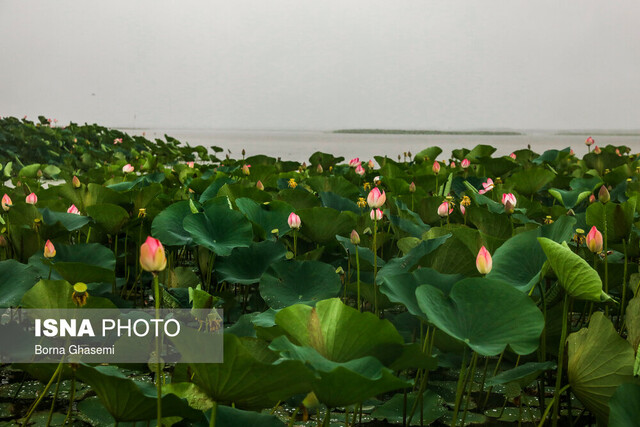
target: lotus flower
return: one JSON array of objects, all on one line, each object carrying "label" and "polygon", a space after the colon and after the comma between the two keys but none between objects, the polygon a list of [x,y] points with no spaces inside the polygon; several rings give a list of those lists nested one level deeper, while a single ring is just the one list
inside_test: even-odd
[{"label": "lotus flower", "polygon": [[359,165],[360,165],[360,161],[358,157],[354,158],[349,161],[349,166],[354,168]]},{"label": "lotus flower", "polygon": [[438,174],[441,168],[439,162],[435,161],[433,164],[432,169],[434,173],[434,174]]},{"label": "lotus flower", "polygon": [[591,136],[587,138],[585,142],[586,145],[589,146],[593,145],[595,141],[594,140]]},{"label": "lotus flower", "polygon": [[33,192],[28,195],[27,195],[25,200],[27,204],[31,204],[34,205],[36,204],[38,199],[35,193],[34,194]]},{"label": "lotus flower", "polygon": [[369,169],[374,169],[375,165],[373,161],[374,160],[369,160],[367,164]]},{"label": "lotus flower", "polygon": [[251,166],[252,165],[244,164],[242,167],[242,173],[245,175],[250,175],[250,171],[249,169]]},{"label": "lotus flower", "polygon": [[370,208],[378,208],[384,205],[386,199],[386,195],[384,191],[380,192],[380,190],[375,186],[369,193],[367,198],[367,202]]},{"label": "lotus flower", "polygon": [[10,207],[12,206],[12,202],[9,196],[5,193],[2,198],[1,202],[2,208],[5,211],[9,211]]},{"label": "lotus flower", "polygon": [[365,170],[360,163],[355,168],[355,173],[361,176],[364,176],[365,174]]},{"label": "lotus flower", "polygon": [[492,259],[490,254],[486,248],[482,246],[477,256],[476,262],[476,266],[478,270],[481,274],[487,274],[491,271],[492,267]]},{"label": "lotus flower", "polygon": [[482,183],[483,187],[483,189],[479,190],[479,194],[484,194],[490,191],[494,188],[494,183],[492,179],[490,178],[488,178],[486,182]]},{"label": "lotus flower", "polygon": [[73,214],[80,215],[80,212],[78,208],[73,204],[68,208],[67,213]]},{"label": "lotus flower", "polygon": [[516,154],[512,152],[509,156],[511,158],[515,160],[517,156],[516,155]]},{"label": "lotus flower", "polygon": [[292,211],[288,218],[288,224],[290,228],[298,230],[301,226],[301,221],[300,217],[293,212]]},{"label": "lotus flower", "polygon": [[187,161],[187,166],[190,168],[194,168],[194,162],[192,161],[188,162]]},{"label": "lotus flower", "polygon": [[602,204],[606,203],[610,201],[610,194],[606,187],[602,185],[599,191],[598,195],[598,199]]},{"label": "lotus flower", "polygon": [[455,161],[451,161],[450,166],[451,169],[456,168],[456,164]]},{"label": "lotus flower", "polygon": [[318,174],[319,172],[320,174],[323,173],[323,168],[321,164],[318,164],[316,169]]},{"label": "lotus flower", "polygon": [[360,241],[360,239],[359,235],[356,231],[355,229],[351,231],[350,238],[351,243],[355,245],[359,245]]},{"label": "lotus flower", "polygon": [[409,185],[409,190],[412,194],[413,193],[416,191],[416,186],[414,182],[411,182],[410,187]]},{"label": "lotus flower", "polygon": [[513,213],[515,207],[517,202],[516,197],[511,193],[504,193],[502,196],[502,204],[503,204],[505,208],[505,212],[509,214]]},{"label": "lotus flower", "polygon": [[438,215],[442,217],[445,217],[452,213],[453,209],[449,207],[449,203],[447,201],[443,201],[439,206],[437,210]]},{"label": "lotus flower", "polygon": [[594,153],[597,154],[601,154],[601,149],[596,145],[594,149]]},{"label": "lotus flower", "polygon": [[264,186],[260,180],[256,183],[256,188],[262,191],[264,190]]},{"label": "lotus flower", "polygon": [[589,202],[592,203],[594,203],[596,200],[595,196],[592,193],[589,198]]},{"label": "lotus flower", "polygon": [[81,184],[81,183],[78,177],[74,175],[74,177],[72,179],[72,186],[75,188],[80,188]]},{"label": "lotus flower", "polygon": [[122,138],[115,138],[114,141],[114,145],[118,144],[122,144],[123,140]]},{"label": "lotus flower", "polygon": [[586,237],[586,244],[588,249],[592,252],[596,254],[602,252],[603,248],[603,237],[601,233],[597,229],[594,225],[590,230]]},{"label": "lotus flower", "polygon": [[56,250],[54,246],[50,240],[47,240],[44,247],[44,256],[47,258],[51,258],[55,257],[56,253]]},{"label": "lotus flower", "polygon": [[130,164],[125,164],[127,165],[123,166],[122,171],[124,173],[130,173],[134,171],[134,167]]},{"label": "lotus flower", "polygon": [[461,204],[460,206],[460,210],[463,216],[464,215],[466,214],[466,210],[465,206]]},{"label": "lotus flower", "polygon": [[148,236],[145,242],[140,246],[140,264],[143,270],[151,272],[156,272],[164,270],[166,267],[167,262],[164,249],[162,244],[158,239]]},{"label": "lotus flower", "polygon": [[470,165],[470,161],[466,158],[461,161],[461,167],[464,169],[468,168]]},{"label": "lotus flower", "polygon": [[383,218],[383,214],[381,210],[377,208],[375,208],[371,210],[370,215],[371,220],[380,220]]}]

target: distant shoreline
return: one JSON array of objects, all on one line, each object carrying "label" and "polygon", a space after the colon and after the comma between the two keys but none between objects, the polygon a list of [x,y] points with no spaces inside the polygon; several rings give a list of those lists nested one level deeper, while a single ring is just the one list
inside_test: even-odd
[{"label": "distant shoreline", "polygon": [[453,131],[431,130],[412,130],[390,129],[341,129],[331,132],[333,133],[346,134],[383,134],[390,135],[388,134],[397,135],[473,135],[496,136],[516,136],[523,135],[522,133],[513,131]]},{"label": "distant shoreline", "polygon": [[629,132],[608,132],[604,131],[596,132],[577,132],[564,131],[560,132],[557,132],[556,135],[571,136],[587,135],[594,136],[640,136],[640,132],[633,131]]}]

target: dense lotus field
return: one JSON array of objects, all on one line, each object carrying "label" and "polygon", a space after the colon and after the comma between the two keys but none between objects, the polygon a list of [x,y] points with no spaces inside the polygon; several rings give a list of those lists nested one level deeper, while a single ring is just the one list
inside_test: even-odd
[{"label": "dense lotus field", "polygon": [[2,365],[0,369],[0,425],[157,425],[158,400],[161,404],[162,425],[273,426],[291,425],[590,425],[633,426],[640,417],[640,362],[636,362],[640,331],[638,196],[640,192],[639,159],[625,146],[598,147],[588,138],[589,153],[579,158],[568,148],[537,153],[525,148],[509,156],[493,157],[496,148],[486,145],[456,150],[447,158],[438,146],[393,158],[345,159],[317,151],[304,163],[189,146],[169,137],[154,141],[94,125],[60,127],[42,117],[36,123],[9,117],[0,120],[0,172],[3,176],[0,247],[0,306],[7,308],[142,307],[224,309],[224,363],[91,365],[81,363]]}]

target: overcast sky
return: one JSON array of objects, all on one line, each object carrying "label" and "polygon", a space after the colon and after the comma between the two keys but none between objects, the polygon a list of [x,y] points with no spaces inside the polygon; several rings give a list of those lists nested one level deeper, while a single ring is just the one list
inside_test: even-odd
[{"label": "overcast sky", "polygon": [[219,129],[329,129],[361,127],[443,129],[498,128],[533,129],[640,129],[640,2],[636,0],[478,0],[474,1],[282,0],[173,1],[155,0],[90,1],[4,0],[0,2],[0,115],[33,116],[41,114],[64,121],[97,122],[108,126]]}]

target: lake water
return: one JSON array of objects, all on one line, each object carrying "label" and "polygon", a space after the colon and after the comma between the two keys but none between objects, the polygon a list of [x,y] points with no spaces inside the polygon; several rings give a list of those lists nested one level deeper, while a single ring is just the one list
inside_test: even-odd
[{"label": "lake water", "polygon": [[[414,154],[429,146],[438,146],[444,149],[440,159],[448,158],[452,150],[463,147],[471,148],[480,143],[494,146],[498,149],[494,155],[507,155],[516,150],[526,148],[529,144],[532,150],[539,153],[549,149],[573,148],[578,156],[587,152],[584,142],[589,135],[558,135],[553,132],[527,132],[520,135],[509,136],[467,135],[391,135],[369,134],[341,134],[318,131],[217,131],[166,129],[121,129],[129,134],[144,135],[149,139],[162,138],[166,134],[191,145],[218,146],[231,152],[232,157],[240,158],[242,149],[246,149],[246,156],[262,154],[287,160],[308,161],[311,154],[317,151],[326,152],[349,159],[357,157],[365,161],[372,159],[374,155],[387,156],[394,159],[408,151]],[[597,145],[604,146],[608,144],[631,146],[633,152],[640,151],[640,136],[594,136]]]}]

